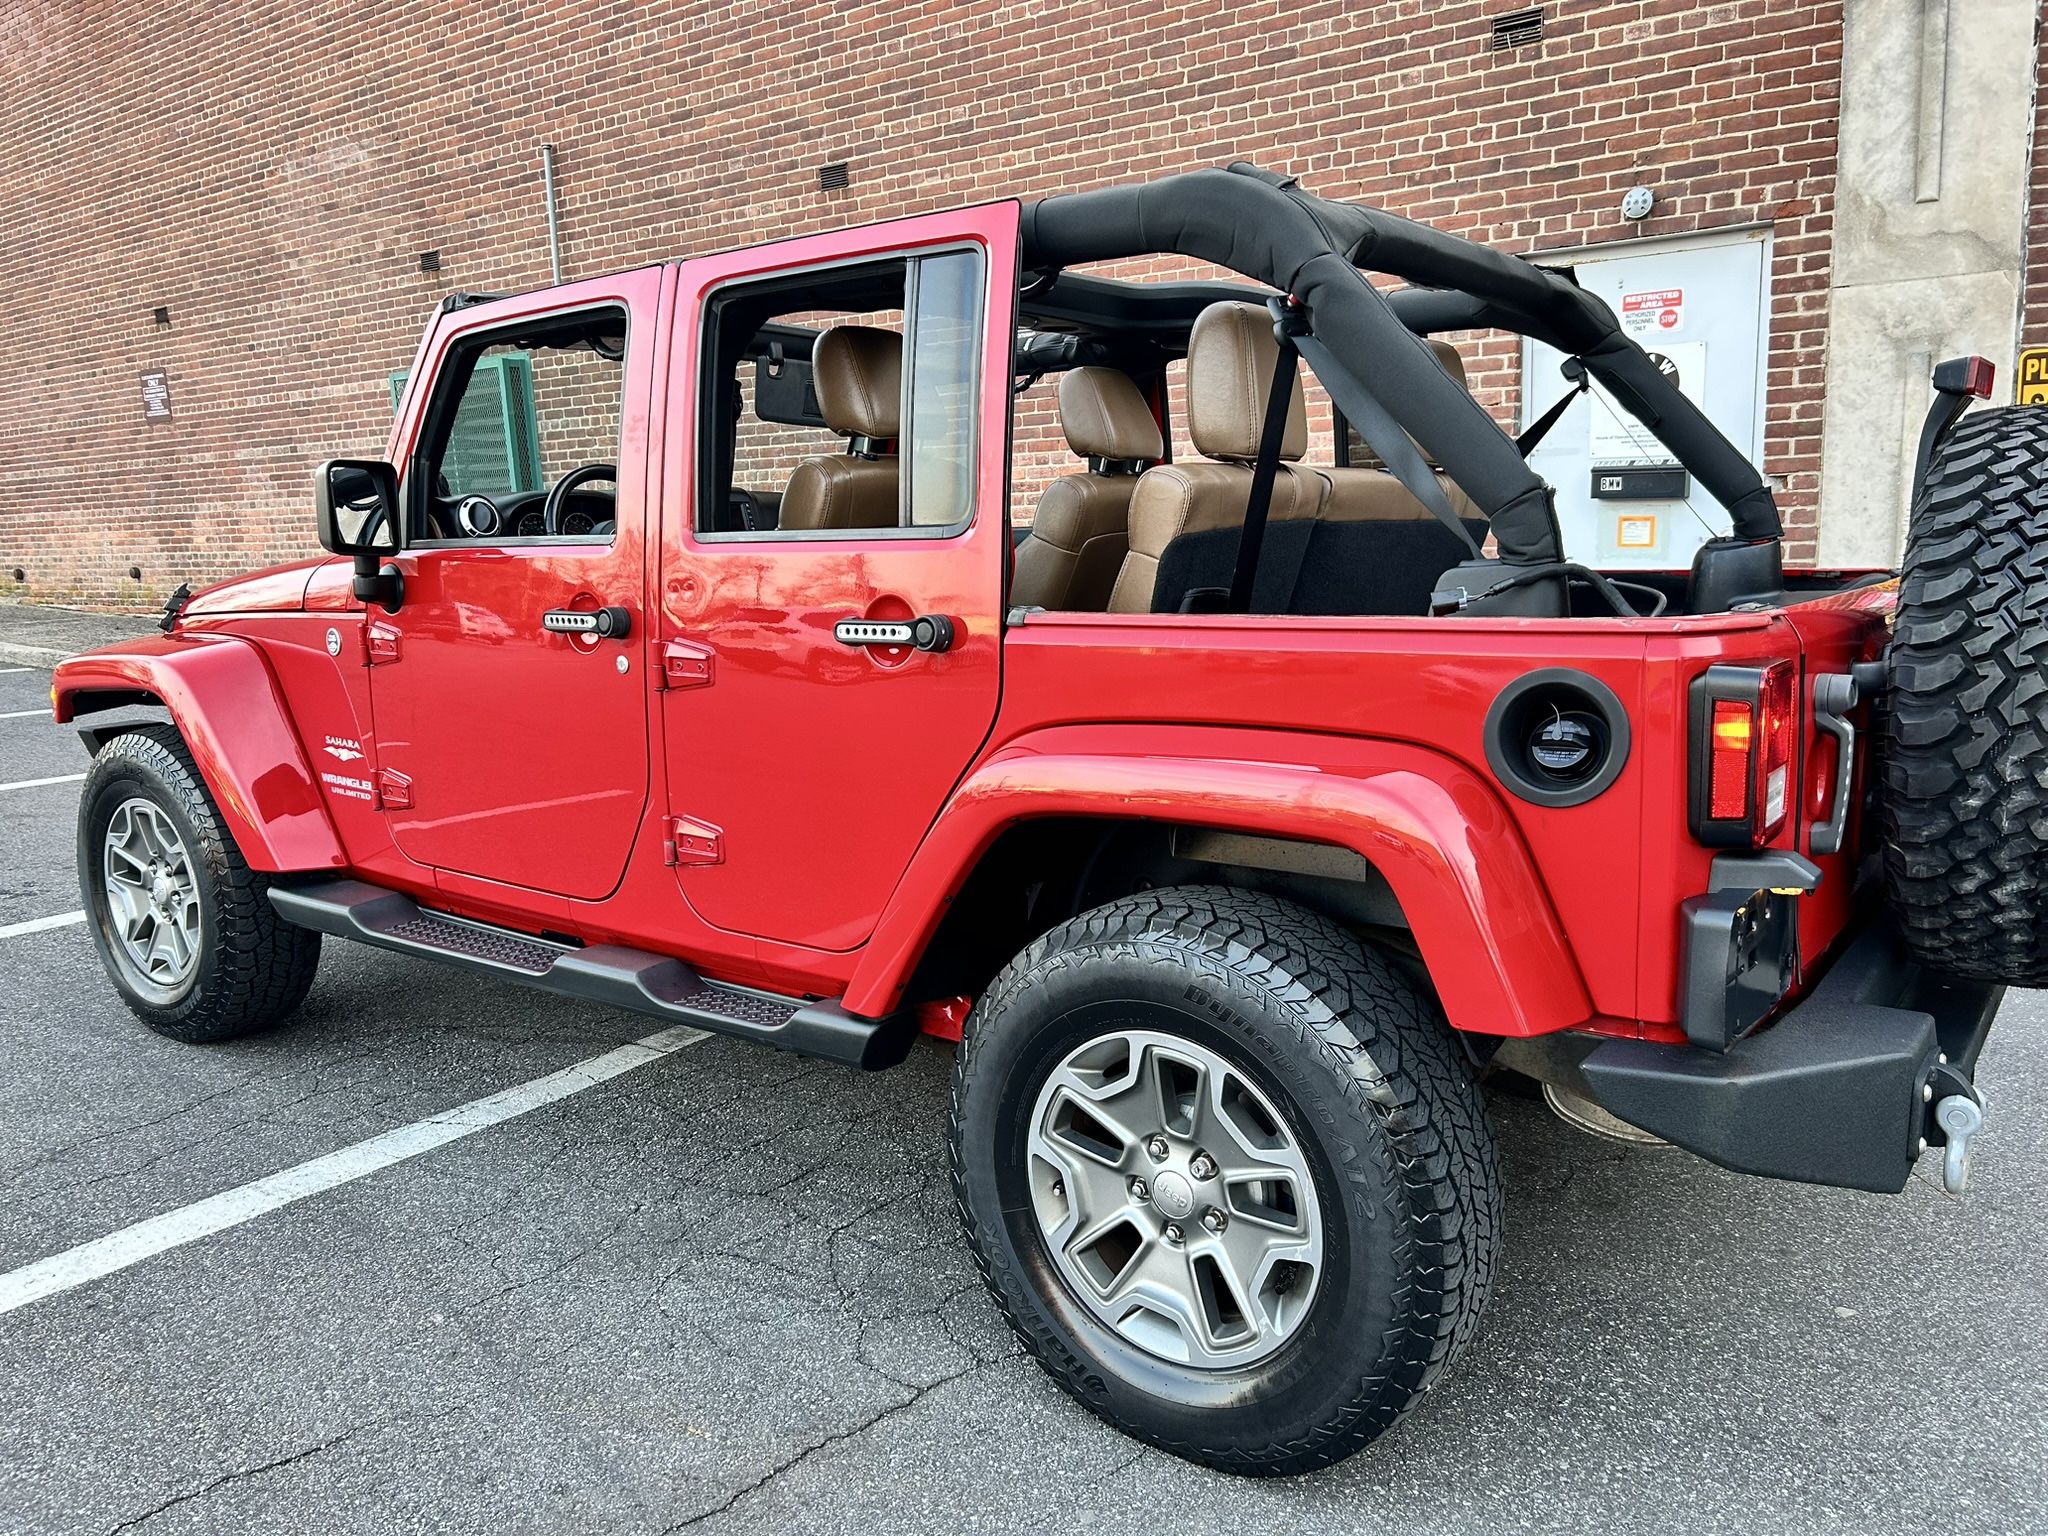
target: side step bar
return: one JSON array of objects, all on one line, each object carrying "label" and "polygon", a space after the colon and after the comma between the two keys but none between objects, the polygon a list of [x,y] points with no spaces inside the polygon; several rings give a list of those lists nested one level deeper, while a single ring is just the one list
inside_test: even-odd
[{"label": "side step bar", "polygon": [[877,1020],[849,1014],[834,1001],[809,1002],[708,981],[678,959],[616,945],[578,948],[431,911],[402,893],[347,878],[292,886],[274,885],[268,894],[279,915],[295,925],[397,951],[428,957],[546,990],[769,1045],[795,1053],[871,1070],[895,1065],[905,1058],[919,1030],[908,1013]]}]

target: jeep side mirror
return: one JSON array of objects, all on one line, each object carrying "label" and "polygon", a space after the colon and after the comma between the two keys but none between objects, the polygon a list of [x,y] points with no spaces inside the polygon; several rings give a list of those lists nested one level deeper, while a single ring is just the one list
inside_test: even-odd
[{"label": "jeep side mirror", "polygon": [[316,472],[314,488],[319,544],[330,552],[354,557],[354,594],[358,600],[396,610],[402,590],[398,571],[383,567],[383,557],[402,548],[400,503],[396,470],[382,461],[335,459],[322,464]]}]

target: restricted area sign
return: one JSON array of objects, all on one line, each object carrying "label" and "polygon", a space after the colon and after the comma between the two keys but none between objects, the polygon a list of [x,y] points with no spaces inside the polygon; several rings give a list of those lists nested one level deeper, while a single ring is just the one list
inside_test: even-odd
[{"label": "restricted area sign", "polygon": [[2016,403],[2023,405],[2048,405],[2048,346],[2022,349],[2019,355],[2016,376]]}]

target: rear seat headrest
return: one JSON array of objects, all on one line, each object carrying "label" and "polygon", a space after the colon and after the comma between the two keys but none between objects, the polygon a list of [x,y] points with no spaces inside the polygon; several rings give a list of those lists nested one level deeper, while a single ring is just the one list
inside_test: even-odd
[{"label": "rear seat headrest", "polygon": [[[1187,360],[1187,410],[1190,440],[1198,453],[1215,460],[1254,461],[1279,352],[1271,315],[1263,306],[1245,302],[1226,302],[1209,306],[1197,316],[1190,336]],[[1299,461],[1306,451],[1308,437],[1301,377],[1297,366],[1280,458]]]},{"label": "rear seat headrest", "polygon": [[813,384],[821,413],[831,430],[852,437],[888,439],[899,437],[902,354],[902,338],[894,332],[860,325],[840,325],[821,334],[814,344],[812,356]]},{"label": "rear seat headrest", "polygon": [[[1453,344],[1434,338],[1423,338],[1440,365],[1460,388],[1470,390],[1461,354]],[[1349,447],[1349,463],[1353,468],[1382,469],[1384,464],[1375,450],[1365,442],[1355,423],[1347,423]],[[1432,468],[1440,469],[1441,465],[1424,449],[1424,457]]]},{"label": "rear seat headrest", "polygon": [[1058,402],[1063,431],[1073,452],[1084,458],[1124,461],[1156,461],[1163,457],[1163,445],[1158,425],[1135,383],[1120,370],[1097,365],[1070,369],[1059,379]]}]

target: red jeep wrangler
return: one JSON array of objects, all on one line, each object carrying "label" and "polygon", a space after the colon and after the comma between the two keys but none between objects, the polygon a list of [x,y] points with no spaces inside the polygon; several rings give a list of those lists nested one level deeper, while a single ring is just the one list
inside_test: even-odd
[{"label": "red jeep wrangler", "polygon": [[[1495,1072],[1536,1079],[1560,1113],[1770,1177],[1897,1192],[1930,1148],[1956,1191],[1982,1114],[1972,1074],[2004,985],[2048,982],[2047,412],[1961,409],[1991,386],[1979,360],[1942,365],[1903,573],[1786,570],[1770,486],[1570,275],[1238,166],[1135,186],[909,218],[504,297],[452,296],[421,339],[382,461],[329,462],[314,485],[326,558],[174,598],[162,635],[66,661],[52,692],[59,720],[150,702],[168,722],[94,728],[78,837],[83,895],[115,987],[153,1029],[211,1042],[278,1024],[310,988],[324,933],[869,1069],[900,1061],[919,1030],[958,1037],[950,1158],[967,1235],[998,1304],[1054,1379],[1109,1422],[1182,1455],[1242,1472],[1292,1472],[1338,1459],[1383,1433],[1472,1337],[1498,1260],[1502,1198],[1480,1081]],[[1727,517],[1687,571],[1609,574],[1570,561],[1529,447],[1577,399],[1629,414]],[[1491,329],[1538,338],[1567,356],[1563,399],[1517,441],[1465,391],[1458,351],[1433,336]],[[1013,399],[1050,376],[1078,471],[1045,488],[1027,530],[1009,516]],[[1089,264],[1166,255],[1208,260],[1249,281],[1117,281]],[[1327,462],[1309,463],[1301,363],[1334,403]]]}]

